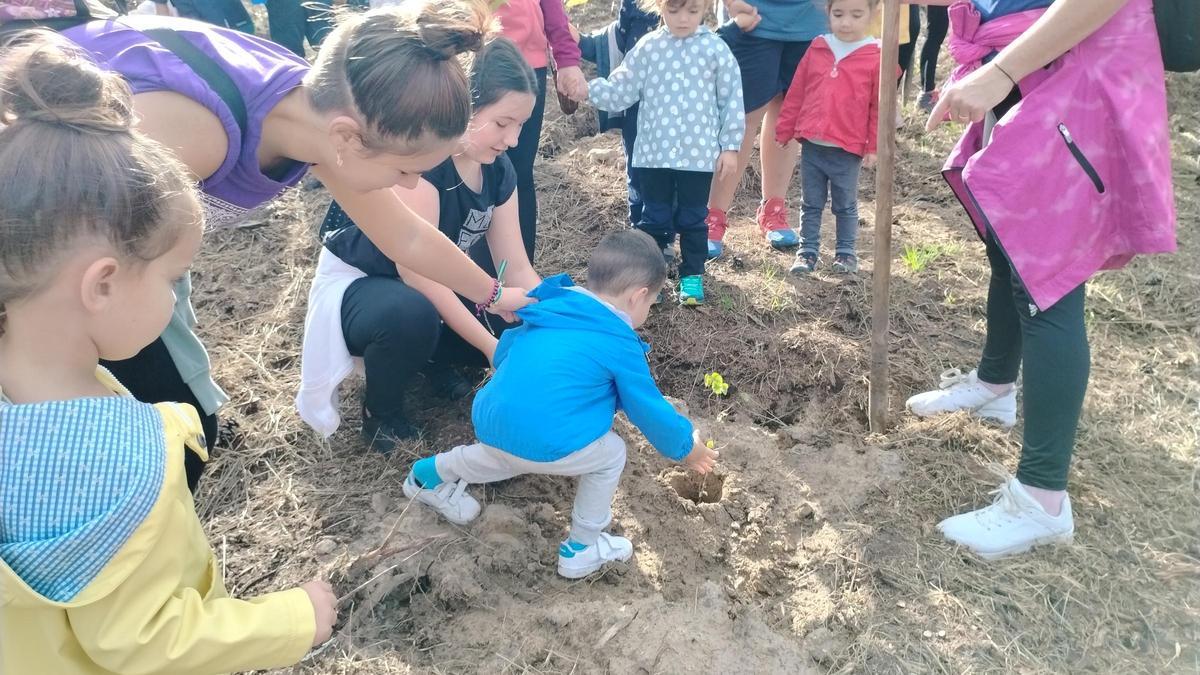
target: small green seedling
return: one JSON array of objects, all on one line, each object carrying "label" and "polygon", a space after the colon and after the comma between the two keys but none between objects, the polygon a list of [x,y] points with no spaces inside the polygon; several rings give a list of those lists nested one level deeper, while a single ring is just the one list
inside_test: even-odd
[{"label": "small green seedling", "polygon": [[705,374],[704,379],[704,384],[715,396],[724,396],[728,393],[729,385],[725,381],[722,375],[715,371]]}]

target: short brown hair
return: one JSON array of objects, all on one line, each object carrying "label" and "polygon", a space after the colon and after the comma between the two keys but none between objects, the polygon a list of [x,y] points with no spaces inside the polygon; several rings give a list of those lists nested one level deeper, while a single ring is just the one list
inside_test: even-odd
[{"label": "short brown hair", "polygon": [[594,292],[614,295],[618,295],[632,289],[647,288],[656,293],[666,281],[668,272],[662,251],[651,236],[643,232],[631,229],[617,232],[605,236],[594,250],[587,266],[587,287]]},{"label": "short brown hair", "polygon": [[465,52],[478,50],[483,44],[491,22],[487,7],[478,0],[413,0],[397,6],[381,8],[362,13],[345,12],[338,26],[325,40],[305,82],[313,106],[320,112],[342,111],[353,114],[364,124],[363,146],[378,151],[394,145],[397,140],[412,143],[429,134],[442,141],[457,138],[465,132],[471,113],[471,100],[467,75],[456,57]]},{"label": "short brown hair", "polygon": [[121,255],[135,262],[151,261],[170,250],[187,227],[200,227],[202,217],[192,178],[172,152],[133,129],[134,119],[130,89],[119,75],[102,70],[62,37],[43,31],[30,31],[12,38],[0,67],[0,330],[3,334],[4,304],[32,295],[56,273],[59,259],[77,239],[92,237],[108,242]]}]

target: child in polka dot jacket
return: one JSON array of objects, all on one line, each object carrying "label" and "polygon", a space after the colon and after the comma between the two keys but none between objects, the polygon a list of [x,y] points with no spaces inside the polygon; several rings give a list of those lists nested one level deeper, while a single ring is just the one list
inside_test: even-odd
[{"label": "child in polka dot jacket", "polygon": [[666,252],[676,234],[680,240],[679,303],[687,305],[700,305],[704,299],[702,276],[707,253],[707,204],[713,173],[724,176],[736,170],[736,157],[746,131],[740,72],[735,58],[723,40],[701,24],[706,9],[702,0],[641,0],[646,10],[661,13],[665,26],[643,37],[608,78],[596,78],[589,83],[589,98],[597,108],[610,112],[622,111],[640,102],[633,164],[640,172],[644,207],[638,228],[651,235]]}]

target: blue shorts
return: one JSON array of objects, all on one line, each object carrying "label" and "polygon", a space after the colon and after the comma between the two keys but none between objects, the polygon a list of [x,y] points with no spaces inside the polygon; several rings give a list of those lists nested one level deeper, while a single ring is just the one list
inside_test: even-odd
[{"label": "blue shorts", "polygon": [[721,36],[726,40],[740,67],[743,90],[744,106],[747,114],[764,106],[779,94],[785,92],[791,83],[799,63],[811,42],[807,41],[801,42],[782,41],[756,37],[735,29],[720,31]]}]

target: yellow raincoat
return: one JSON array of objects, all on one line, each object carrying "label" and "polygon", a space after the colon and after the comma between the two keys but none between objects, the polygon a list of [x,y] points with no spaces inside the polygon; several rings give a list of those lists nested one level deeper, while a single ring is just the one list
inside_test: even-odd
[{"label": "yellow raincoat", "polygon": [[[304,590],[294,589],[245,600],[228,599],[217,562],[196,514],[183,469],[185,446],[206,458],[198,417],[190,406],[168,403],[149,406],[124,397],[26,405],[0,404],[0,473],[0,522],[0,634],[0,674],[9,675],[143,674],[185,675],[283,667],[298,662],[309,650],[315,631],[314,611]],[[158,441],[141,448],[113,450],[112,444],[95,443],[98,432],[107,438],[136,437],[121,428],[134,424]],[[13,530],[34,521],[60,527],[53,537],[30,537],[30,541],[10,541]],[[108,490],[80,500],[91,484],[101,484],[106,468],[110,468]],[[86,412],[84,431],[63,430],[62,419],[78,419]],[[97,376],[116,393],[128,395],[105,370]],[[33,588],[39,585],[52,595],[70,593],[72,597],[53,600]],[[54,495],[54,485],[73,484],[70,494]],[[73,447],[61,439],[91,439],[87,446]],[[75,497],[73,511],[45,506],[68,502]],[[101,551],[90,571],[79,563]],[[50,563],[68,571],[60,577],[46,571]],[[39,482],[23,500],[19,493],[31,482]],[[132,524],[122,525],[121,514],[135,513]],[[140,511],[134,498],[145,492],[144,507]],[[32,471],[30,461],[40,461],[44,471]],[[103,467],[105,461],[122,461],[119,467]],[[43,559],[28,559],[31,546]]]}]

